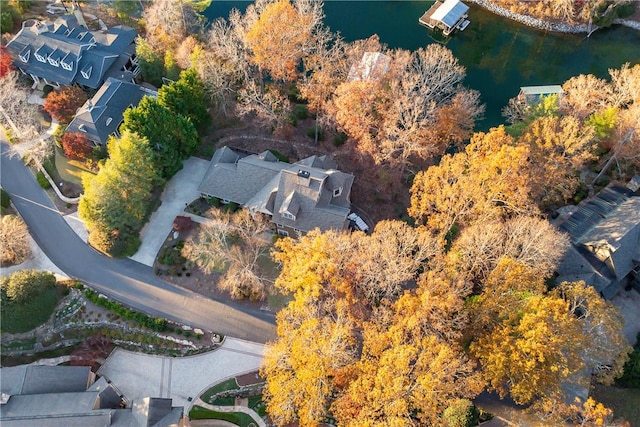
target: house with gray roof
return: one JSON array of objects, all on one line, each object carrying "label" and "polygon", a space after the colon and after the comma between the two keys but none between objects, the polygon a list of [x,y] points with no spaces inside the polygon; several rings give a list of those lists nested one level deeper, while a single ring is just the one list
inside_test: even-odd
[{"label": "house with gray roof", "polygon": [[226,203],[234,202],[250,210],[252,214],[260,213],[270,217],[275,233],[286,236],[299,236],[316,228],[322,231],[333,229],[345,229],[349,226],[350,200],[351,187],[354,179],[353,175],[339,171],[334,161],[326,156],[312,156],[292,164],[279,161],[269,150],[259,154],[252,154],[228,147],[223,147],[215,152],[207,172],[198,189],[204,197],[215,197]]},{"label": "house with gray roof", "polygon": [[116,26],[106,31],[90,31],[84,26],[79,24],[78,19],[73,15],[64,15],[51,22],[31,19],[23,22],[21,29],[6,46],[16,68],[33,79],[35,84],[42,82],[54,86],[77,84],[86,88],[98,89],[109,76],[131,82],[140,71],[135,54],[135,39],[137,35],[135,29],[125,26]]},{"label": "house with gray roof", "polygon": [[52,366],[20,365],[20,366],[0,368],[0,424],[4,427],[48,427],[53,426],[76,427],[101,427],[105,426],[126,427],[177,427],[183,414],[183,407],[172,407],[172,399],[162,398],[145,398],[130,402],[118,391],[116,387],[104,378],[96,380],[89,367],[77,366]]},{"label": "house with gray roof", "polygon": [[579,205],[577,210],[560,225],[560,230],[567,232],[572,244],[559,265],[557,282],[582,280],[591,285],[605,298],[610,299],[620,290],[628,286],[634,286],[640,289],[640,196],[628,188],[617,185],[611,185],[592,198]]},{"label": "house with gray roof", "polygon": [[105,145],[111,135],[119,137],[119,128],[123,121],[123,113],[128,108],[137,106],[144,96],[157,97],[157,92],[136,84],[109,77],[94,96],[90,99],[80,108],[66,130],[68,132],[75,132],[83,134],[96,145]]}]

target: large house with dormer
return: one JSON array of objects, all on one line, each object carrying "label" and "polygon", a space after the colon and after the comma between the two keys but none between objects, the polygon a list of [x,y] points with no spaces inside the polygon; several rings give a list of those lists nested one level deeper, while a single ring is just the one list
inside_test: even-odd
[{"label": "large house with dormer", "polygon": [[110,136],[120,137],[119,130],[124,120],[123,116],[125,109],[136,107],[144,96],[157,97],[157,91],[149,89],[139,85],[109,77],[92,98],[86,101],[84,105],[78,109],[74,118],[68,126],[65,132],[81,133],[95,145],[105,145]]},{"label": "large house with dormer", "polygon": [[269,150],[259,154],[253,154],[223,146],[215,152],[199,190],[204,197],[215,197],[226,203],[234,202],[250,210],[252,214],[264,214],[271,218],[274,231],[281,235],[297,237],[317,228],[323,231],[331,229],[345,229],[349,226],[350,194],[354,176],[337,170],[337,166],[333,160],[326,156],[312,156],[292,164],[280,161]]},{"label": "large house with dormer", "polygon": [[79,23],[75,15],[65,15],[52,22],[46,21],[28,20],[24,22],[21,29],[6,46],[16,68],[33,79],[35,84],[42,82],[55,87],[76,84],[85,88],[98,89],[109,76],[124,81],[132,81],[140,71],[135,54],[135,40],[137,35],[135,29],[125,26],[116,26],[106,31],[91,31]]},{"label": "large house with dormer", "polygon": [[[582,280],[594,287],[605,299],[610,299],[623,289],[634,288],[640,290],[640,194],[633,180],[628,186],[610,185],[591,199],[583,201],[577,208],[560,226],[560,230],[568,233],[572,243],[562,259],[557,269],[558,275],[557,282]],[[633,179],[640,182],[640,176]]]}]

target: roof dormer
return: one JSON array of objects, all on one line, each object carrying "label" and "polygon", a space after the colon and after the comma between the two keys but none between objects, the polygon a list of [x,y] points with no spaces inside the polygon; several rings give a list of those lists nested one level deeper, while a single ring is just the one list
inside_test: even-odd
[{"label": "roof dormer", "polygon": [[20,60],[26,63],[29,61],[30,55],[31,50],[29,45],[28,45],[23,48],[23,49],[19,54],[19,56]]},{"label": "roof dormer", "polygon": [[91,75],[92,70],[92,66],[89,66],[82,70],[81,73],[82,77],[86,78],[84,79],[89,79]]}]

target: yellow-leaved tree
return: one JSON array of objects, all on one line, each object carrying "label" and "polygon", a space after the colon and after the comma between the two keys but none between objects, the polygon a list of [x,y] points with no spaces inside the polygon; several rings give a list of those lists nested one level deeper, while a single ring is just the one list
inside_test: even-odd
[{"label": "yellow-leaved tree", "polygon": [[314,28],[322,18],[322,14],[316,10],[301,10],[293,5],[289,0],[278,0],[268,4],[260,11],[258,19],[250,26],[246,34],[246,42],[251,52],[251,60],[263,70],[267,71],[274,80],[294,81],[298,74],[298,67],[304,53],[304,48],[310,43]]},{"label": "yellow-leaved tree", "polygon": [[419,173],[415,177],[411,191],[411,204],[407,212],[420,224],[424,224],[435,233],[445,235],[455,226],[463,227],[477,221],[478,223],[537,211],[530,198],[529,151],[526,147],[516,144],[502,127],[493,128],[487,133],[475,133],[465,151],[452,155],[445,155],[439,164]]}]

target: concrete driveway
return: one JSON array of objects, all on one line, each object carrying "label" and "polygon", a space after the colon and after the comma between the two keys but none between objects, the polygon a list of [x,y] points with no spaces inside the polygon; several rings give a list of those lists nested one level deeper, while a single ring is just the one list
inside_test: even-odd
[{"label": "concrete driveway", "polygon": [[130,402],[145,397],[173,398],[173,406],[184,406],[186,414],[193,403],[188,398],[196,399],[205,390],[227,378],[258,370],[263,357],[265,346],[257,343],[226,337],[222,346],[214,351],[194,356],[182,357],[165,357],[132,352],[116,348],[97,373],[111,381]]},{"label": "concrete driveway", "polygon": [[183,162],[183,167],[167,184],[161,198],[162,204],[153,214],[150,220],[142,230],[140,236],[142,243],[137,253],[129,258],[133,260],[148,266],[152,266],[156,256],[170,231],[175,217],[184,213],[186,205],[201,196],[197,190],[209,166],[210,161],[192,157]]}]

